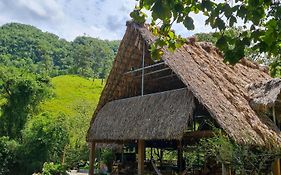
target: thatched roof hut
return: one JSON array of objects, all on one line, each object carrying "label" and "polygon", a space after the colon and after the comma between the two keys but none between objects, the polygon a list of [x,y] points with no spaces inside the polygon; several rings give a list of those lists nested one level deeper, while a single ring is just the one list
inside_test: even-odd
[{"label": "thatched roof hut", "polygon": [[[127,22],[127,30],[121,43],[111,71],[94,115],[87,137],[88,142],[109,140],[113,141],[143,139],[179,139],[187,129],[188,121],[192,118],[195,101],[201,104],[220,127],[236,142],[244,144],[268,146],[281,146],[281,136],[280,131],[276,125],[271,119],[263,115],[258,116],[256,112],[251,106],[251,104],[259,104],[272,105],[276,100],[280,93],[280,79],[273,79],[258,65],[245,59],[233,66],[225,64],[221,53],[214,47],[207,43],[191,43],[187,44],[173,52],[165,50],[162,58],[159,62],[155,62],[151,57],[148,49],[155,38],[149,30],[148,26],[136,24],[132,22]],[[142,66],[142,59],[144,55],[144,67],[149,67],[143,72],[137,70]],[[148,95],[141,96],[142,76],[144,76],[144,81],[143,92]],[[267,85],[273,86],[272,91],[268,92]],[[260,82],[269,82],[262,86]]]}]

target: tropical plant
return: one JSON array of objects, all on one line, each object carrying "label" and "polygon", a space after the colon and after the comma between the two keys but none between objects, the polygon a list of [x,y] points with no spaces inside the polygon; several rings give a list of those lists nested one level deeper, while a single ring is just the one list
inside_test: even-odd
[{"label": "tropical plant", "polygon": [[[264,53],[270,56],[276,56],[280,55],[281,45],[281,6],[279,1],[271,0],[235,0],[224,1],[204,0],[200,1],[190,0],[140,0],[139,4],[131,14],[131,17],[136,21],[143,24],[148,16],[144,13],[150,10],[152,19],[151,22],[151,29],[158,38],[152,48],[152,54],[161,55],[161,48],[167,45],[169,49],[174,50],[182,45],[186,40],[176,35],[171,26],[175,23],[182,23],[187,30],[195,30],[194,21],[191,14],[203,14],[206,18],[205,23],[209,25],[214,29],[218,29],[221,35],[217,35],[217,40],[216,44],[224,53],[225,61],[231,64],[238,62],[241,58],[245,56],[245,50],[250,47],[260,53]],[[225,31],[230,27],[238,26],[241,22],[243,31],[242,30],[238,37],[225,36]],[[156,27],[156,23],[160,24],[160,28]]]}]

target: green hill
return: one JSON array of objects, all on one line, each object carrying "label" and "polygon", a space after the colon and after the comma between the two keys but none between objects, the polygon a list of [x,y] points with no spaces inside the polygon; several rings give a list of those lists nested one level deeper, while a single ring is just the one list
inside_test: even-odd
[{"label": "green hill", "polygon": [[55,77],[51,80],[54,90],[54,96],[50,99],[43,103],[41,107],[45,111],[50,112],[54,114],[63,113],[66,115],[71,117],[77,115],[78,111],[75,109],[80,106],[89,107],[85,110],[92,113],[98,102],[103,86],[100,79],[91,80],[74,75],[63,75]]}]

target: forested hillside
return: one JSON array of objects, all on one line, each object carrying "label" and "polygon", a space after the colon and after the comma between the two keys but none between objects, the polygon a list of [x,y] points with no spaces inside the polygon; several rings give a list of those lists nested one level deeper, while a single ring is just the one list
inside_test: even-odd
[{"label": "forested hillside", "polygon": [[112,41],[102,40],[85,36],[77,37],[73,42],[69,42],[53,34],[41,31],[33,26],[15,23],[10,23],[0,27],[0,63],[8,66],[12,66],[24,68],[32,72],[43,74],[43,73],[53,77],[54,76],[65,74],[78,74],[84,76],[98,78],[105,78],[111,66],[112,61],[118,49],[119,41]]},{"label": "forested hillside", "polygon": [[86,134],[92,114],[96,106],[103,87],[103,80],[107,76],[118,48],[119,41],[114,41],[102,40],[85,36],[77,37],[74,41],[70,42],[60,38],[53,34],[41,31],[33,26],[15,23],[10,23],[0,27],[0,145],[0,175],[13,174],[20,174],[27,175],[37,172],[41,172],[43,167],[47,169],[53,168],[57,171],[63,171],[67,168],[74,168],[79,162],[88,160],[88,146],[85,140]]}]

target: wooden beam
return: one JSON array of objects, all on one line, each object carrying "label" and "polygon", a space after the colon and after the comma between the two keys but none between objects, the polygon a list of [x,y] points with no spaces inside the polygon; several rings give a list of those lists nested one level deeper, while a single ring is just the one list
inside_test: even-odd
[{"label": "wooden beam", "polygon": [[274,162],[273,167],[273,175],[281,175],[280,168],[280,159],[276,159]]},{"label": "wooden beam", "polygon": [[143,175],[144,173],[144,151],[145,149],[144,144],[144,140],[138,140],[138,175]]},{"label": "wooden beam", "polygon": [[94,170],[95,156],[95,144],[97,143],[93,142],[91,144],[90,155],[89,159],[90,163],[89,171],[89,175],[94,175]]}]

